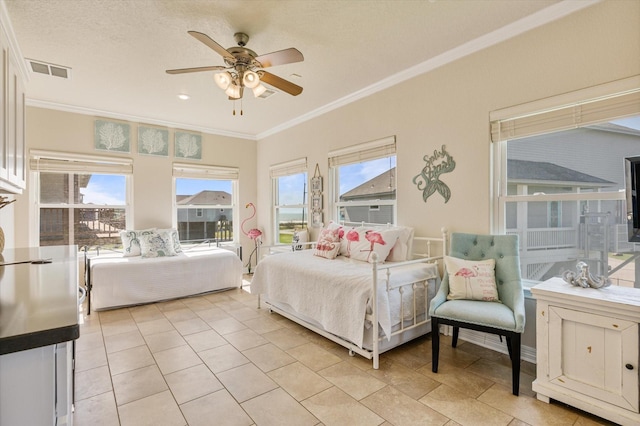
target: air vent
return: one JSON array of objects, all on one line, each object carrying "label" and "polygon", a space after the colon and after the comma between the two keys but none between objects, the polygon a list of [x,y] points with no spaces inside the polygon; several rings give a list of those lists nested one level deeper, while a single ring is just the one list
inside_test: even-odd
[{"label": "air vent", "polygon": [[268,89],[266,91],[259,96],[257,97],[259,98],[266,99],[275,94],[276,92],[272,90]]},{"label": "air vent", "polygon": [[63,78],[68,80],[71,76],[71,68],[52,64],[46,63],[41,61],[37,61],[29,59],[27,59],[28,64],[33,72]]}]

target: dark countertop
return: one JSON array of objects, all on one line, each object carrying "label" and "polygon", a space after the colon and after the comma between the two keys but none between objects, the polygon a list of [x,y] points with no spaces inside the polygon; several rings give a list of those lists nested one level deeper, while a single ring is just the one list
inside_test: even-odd
[{"label": "dark countertop", "polygon": [[0,355],[54,344],[77,339],[79,335],[78,312],[78,274],[77,245],[57,246],[22,248],[6,250],[0,254],[0,264],[45,259],[51,259],[51,263],[34,264],[26,263],[0,266]]}]

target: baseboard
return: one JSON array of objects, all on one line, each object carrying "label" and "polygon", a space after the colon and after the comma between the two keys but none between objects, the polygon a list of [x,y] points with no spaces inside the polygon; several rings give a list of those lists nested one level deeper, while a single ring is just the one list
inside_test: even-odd
[{"label": "baseboard", "polygon": [[[461,328],[459,332],[459,339],[493,350],[500,353],[508,354],[508,350],[505,342],[500,340],[500,336],[488,333],[485,333],[473,330],[463,329]],[[521,348],[521,359],[531,363],[536,364],[536,348],[522,345]],[[451,335],[452,331],[450,326],[447,326],[442,330],[445,335]]]}]

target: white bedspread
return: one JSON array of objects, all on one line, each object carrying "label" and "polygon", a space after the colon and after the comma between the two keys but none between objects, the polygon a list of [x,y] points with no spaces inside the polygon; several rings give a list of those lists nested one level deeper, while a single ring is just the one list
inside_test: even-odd
[{"label": "white bedspread", "polygon": [[92,308],[100,309],[139,304],[181,297],[234,287],[239,288],[242,284],[242,264],[237,255],[229,250],[211,247],[206,250],[188,251],[172,257],[152,258],[114,256],[91,258],[91,279],[92,287],[91,294]]},{"label": "white bedspread", "polygon": [[[367,307],[371,300],[372,278],[372,265],[365,262],[355,261],[342,257],[331,260],[312,255],[314,250],[301,251],[272,255],[264,258],[257,265],[251,285],[252,293],[265,295],[268,301],[285,303],[290,306],[297,312],[318,322],[325,330],[348,340],[362,347]],[[410,283],[438,277],[437,266],[433,264],[419,263],[400,268],[393,268],[390,277],[391,285]],[[396,308],[391,309],[385,289],[386,285],[386,273],[382,272],[378,278],[378,321],[386,336],[389,337],[393,321],[399,318]]]}]

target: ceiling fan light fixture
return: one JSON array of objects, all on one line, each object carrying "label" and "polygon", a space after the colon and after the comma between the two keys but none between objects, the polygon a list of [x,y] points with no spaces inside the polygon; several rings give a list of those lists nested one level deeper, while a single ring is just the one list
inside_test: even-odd
[{"label": "ceiling fan light fixture", "polygon": [[231,84],[232,82],[232,77],[230,73],[225,71],[225,72],[218,73],[214,74],[214,80],[218,86],[219,87],[223,90],[227,90]]},{"label": "ceiling fan light fixture", "polygon": [[229,87],[225,90],[225,94],[231,98],[237,99],[240,98],[240,87],[235,84],[232,84],[228,86]]},{"label": "ceiling fan light fixture", "polygon": [[243,80],[244,86],[245,86],[252,89],[256,88],[260,83],[260,79],[258,74],[256,72],[252,71],[247,71],[244,73]]},{"label": "ceiling fan light fixture", "polygon": [[260,84],[258,85],[252,89],[253,91],[254,97],[256,97],[256,98],[262,95],[267,89],[264,85]]}]

